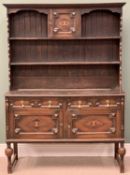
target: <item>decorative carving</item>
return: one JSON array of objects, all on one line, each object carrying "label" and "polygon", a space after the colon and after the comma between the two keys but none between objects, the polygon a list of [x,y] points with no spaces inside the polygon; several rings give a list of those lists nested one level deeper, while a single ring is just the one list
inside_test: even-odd
[{"label": "decorative carving", "polygon": [[97,107],[100,106],[100,102],[96,102],[96,105]]},{"label": "decorative carving", "polygon": [[15,131],[16,134],[19,134],[21,130],[20,128],[16,128]]},{"label": "decorative carving", "polygon": [[96,98],[89,98],[91,99],[86,99],[86,101],[82,100],[84,101],[80,100],[76,102],[68,102],[68,106],[72,108],[80,108],[95,107],[118,107],[116,106],[120,105],[120,99],[114,99],[116,100],[112,99],[108,99]]},{"label": "decorative carving", "polygon": [[109,119],[110,117],[111,119],[115,117],[116,117],[116,113],[110,113],[109,115]]},{"label": "decorative carving", "polygon": [[53,21],[52,25],[50,25],[50,29],[52,36],[57,37],[61,37],[59,36],[64,37],[64,36],[67,37],[73,37],[75,35],[79,36],[80,30],[78,28],[78,20],[79,16],[77,12],[76,11],[72,11],[71,9],[66,10],[62,9],[64,10],[59,10],[55,11],[52,13]]},{"label": "decorative carving", "polygon": [[53,32],[57,33],[59,30],[58,26],[57,28],[56,26],[53,30]]},{"label": "decorative carving", "polygon": [[57,113],[56,113],[54,114],[54,118],[56,118],[60,115]]},{"label": "decorative carving", "polygon": [[53,12],[53,15],[56,17],[58,17],[58,13],[57,12]]},{"label": "decorative carving", "polygon": [[35,120],[34,121],[34,128],[38,129],[39,127],[39,122],[41,122],[37,119]]},{"label": "decorative carving", "polygon": [[71,14],[71,17],[73,17],[77,14],[76,13],[74,10]]},{"label": "decorative carving", "polygon": [[116,130],[115,127],[112,127],[109,129],[111,133],[115,133]]},{"label": "decorative carving", "polygon": [[72,33],[76,32],[76,31],[75,27],[70,27],[70,29]]},{"label": "decorative carving", "polygon": [[89,122],[85,123],[86,126],[90,128],[97,128],[103,126],[105,124],[100,120],[90,120]]},{"label": "decorative carving", "polygon": [[77,118],[77,115],[74,113],[72,113],[72,117],[73,119]]},{"label": "decorative carving", "polygon": [[18,114],[14,114],[15,118],[16,119],[20,119],[20,115]]},{"label": "decorative carving", "polygon": [[39,8],[38,9],[34,8],[36,9],[32,8],[21,9],[17,8],[19,9],[15,8],[16,9],[11,8],[13,9],[9,9],[8,13],[11,14],[20,13],[18,12],[25,11],[33,11],[39,13],[48,14],[48,10],[47,9],[43,9]]},{"label": "decorative carving", "polygon": [[72,128],[72,133],[75,134],[78,132],[78,128]]},{"label": "decorative carving", "polygon": [[86,13],[91,13],[97,11],[107,11],[111,13],[121,13],[121,10],[118,8],[106,8],[102,7],[104,8],[91,8],[85,9],[81,11],[81,15],[84,15]]},{"label": "decorative carving", "polygon": [[55,134],[59,133],[58,132],[58,128],[52,128],[52,132]]},{"label": "decorative carving", "polygon": [[33,100],[27,101],[28,100],[24,101],[26,100],[22,100],[20,101],[16,101],[10,102],[10,104],[9,105],[13,108],[29,108],[27,107],[31,108],[29,107],[36,108],[57,108],[57,109],[62,107],[62,103],[56,104],[55,104],[50,100],[46,103],[44,105],[44,102],[40,100],[35,100],[31,101]]}]

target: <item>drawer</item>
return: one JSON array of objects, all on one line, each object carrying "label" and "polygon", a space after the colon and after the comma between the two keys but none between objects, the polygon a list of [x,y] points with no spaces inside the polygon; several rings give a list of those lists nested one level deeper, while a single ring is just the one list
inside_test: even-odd
[{"label": "drawer", "polygon": [[28,98],[30,99],[26,98],[19,98],[21,99],[11,100],[10,101],[10,107],[15,108],[39,108],[37,107],[42,108],[60,108],[62,106],[62,102],[61,101],[54,98],[55,99],[39,99],[31,98],[33,99]]},{"label": "drawer", "polygon": [[74,100],[68,103],[67,116],[68,114],[68,136],[71,138],[81,138],[85,139],[90,138],[104,138],[121,137],[121,119],[122,121],[121,115],[120,100],[118,103],[113,99],[107,100],[109,99],[101,99],[97,100],[93,99],[88,99],[90,100],[84,99],[86,100]]}]

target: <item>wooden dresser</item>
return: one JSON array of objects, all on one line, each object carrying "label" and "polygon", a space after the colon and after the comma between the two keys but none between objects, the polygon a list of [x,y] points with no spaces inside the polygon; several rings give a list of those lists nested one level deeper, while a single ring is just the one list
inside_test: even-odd
[{"label": "wooden dresser", "polygon": [[5,98],[6,104],[6,137],[7,147],[5,151],[8,159],[8,173],[11,173],[13,166],[18,159],[18,143],[101,143],[114,143],[115,157],[118,161],[120,166],[120,172],[124,172],[124,157],[125,153],[124,142],[124,94],[122,90],[122,67],[121,63],[122,55],[122,7],[125,3],[107,3],[105,4],[60,4],[56,5],[52,4],[44,5],[42,4],[38,5],[30,4],[26,5],[20,4],[6,4],[8,17],[9,47],[9,68],[10,88]]}]

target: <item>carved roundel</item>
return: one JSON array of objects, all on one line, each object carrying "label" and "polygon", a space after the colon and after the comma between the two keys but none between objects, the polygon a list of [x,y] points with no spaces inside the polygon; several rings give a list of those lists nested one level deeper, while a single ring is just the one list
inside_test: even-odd
[{"label": "carved roundel", "polygon": [[114,121],[108,118],[108,116],[102,115],[104,116],[100,116],[96,115],[97,116],[90,116],[84,117],[79,120],[78,120],[73,123],[75,127],[80,129],[82,131],[87,131],[85,132],[90,131],[103,132],[109,130],[109,128],[110,128],[114,125]]},{"label": "carved roundel", "polygon": [[67,31],[70,30],[71,24],[71,20],[69,16],[63,16],[59,17],[56,21],[56,23],[55,23],[58,28],[63,31]]}]

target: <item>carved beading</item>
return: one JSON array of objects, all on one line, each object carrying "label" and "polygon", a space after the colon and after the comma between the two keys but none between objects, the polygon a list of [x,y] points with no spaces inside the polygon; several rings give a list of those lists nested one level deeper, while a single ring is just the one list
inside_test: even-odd
[{"label": "carved beading", "polygon": [[120,67],[119,74],[120,78],[119,76],[119,84],[121,89],[122,87],[122,28],[123,24],[122,15],[120,17],[120,38],[119,49],[119,53]]}]

